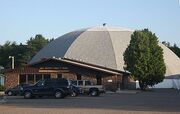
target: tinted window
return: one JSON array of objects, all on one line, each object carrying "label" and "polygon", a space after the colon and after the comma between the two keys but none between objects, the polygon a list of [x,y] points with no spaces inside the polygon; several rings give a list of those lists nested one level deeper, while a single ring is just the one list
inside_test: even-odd
[{"label": "tinted window", "polygon": [[56,81],[54,80],[49,80],[45,81],[45,83],[46,86],[51,86],[55,85]]},{"label": "tinted window", "polygon": [[68,81],[66,80],[57,80],[57,85],[66,86],[68,85]]},{"label": "tinted window", "polygon": [[91,82],[89,81],[85,81],[85,85],[91,85]]},{"label": "tinted window", "polygon": [[44,85],[44,81],[41,80],[39,81],[34,85],[39,86],[43,86]]},{"label": "tinted window", "polygon": [[77,85],[77,81],[72,81],[70,82],[74,85]]},{"label": "tinted window", "polygon": [[83,85],[83,81],[78,81],[78,85]]}]

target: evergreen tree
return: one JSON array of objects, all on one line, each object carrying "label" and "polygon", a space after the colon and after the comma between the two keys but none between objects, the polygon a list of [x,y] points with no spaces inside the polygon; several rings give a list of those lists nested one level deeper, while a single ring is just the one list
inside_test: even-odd
[{"label": "evergreen tree", "polygon": [[126,68],[131,74],[134,78],[135,79],[139,80],[139,84],[141,89],[144,90],[149,86],[152,86],[158,83],[163,81],[166,69],[163,57],[163,52],[162,48],[158,45],[158,39],[155,34],[154,34],[147,29],[143,29],[145,30],[137,31],[136,31],[132,34],[130,43],[126,50],[124,54],[124,59],[125,63],[127,66]]}]

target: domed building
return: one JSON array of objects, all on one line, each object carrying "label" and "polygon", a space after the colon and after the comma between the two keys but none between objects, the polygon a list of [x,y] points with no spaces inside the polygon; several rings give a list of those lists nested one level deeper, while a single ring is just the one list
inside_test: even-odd
[{"label": "domed building", "polygon": [[[78,79],[79,80],[91,80],[95,84],[103,84],[107,88],[128,88],[132,85],[130,85],[128,75],[130,74],[124,70],[124,65],[123,54],[129,44],[133,30],[123,28],[102,26],[103,27],[94,27],[82,29],[70,32],[56,39],[50,43],[38,52],[32,59],[29,63],[29,67],[35,70],[29,74],[33,80],[37,81],[37,76],[42,78],[46,75],[47,77],[62,78],[66,78],[74,80]],[[178,57],[170,50],[165,46],[159,42],[159,44],[162,48],[164,52],[164,58],[167,69],[166,72],[166,77],[174,76],[178,77],[180,73],[180,61]],[[23,75],[19,77],[18,82],[21,83],[21,77],[23,81],[25,71],[21,71]],[[26,83],[28,83],[28,79],[28,75],[25,76]],[[33,72],[35,74],[32,76]]]}]

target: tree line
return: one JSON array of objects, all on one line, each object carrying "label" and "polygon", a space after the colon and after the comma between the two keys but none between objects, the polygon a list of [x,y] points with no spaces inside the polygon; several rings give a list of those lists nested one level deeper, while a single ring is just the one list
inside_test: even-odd
[{"label": "tree line", "polygon": [[171,50],[180,58],[180,49],[177,45],[177,44],[172,45],[168,42],[164,41],[161,43],[163,44]]},{"label": "tree line", "polygon": [[14,56],[15,60],[15,68],[17,68],[21,67],[25,65],[27,65],[27,64],[36,53],[46,45],[54,39],[50,39],[50,40],[46,38],[40,34],[36,34],[38,35],[35,35],[35,37],[32,37],[28,40],[27,40],[25,44],[21,44],[23,43],[17,44],[16,42],[12,42],[8,41],[4,44],[2,45],[0,45],[0,66],[1,66],[7,69],[10,68],[11,68],[11,58],[10,60],[9,56]]}]

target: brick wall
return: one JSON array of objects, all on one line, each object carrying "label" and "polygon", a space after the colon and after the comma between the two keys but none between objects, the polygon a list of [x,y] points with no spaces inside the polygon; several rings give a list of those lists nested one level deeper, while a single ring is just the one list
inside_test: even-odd
[{"label": "brick wall", "polygon": [[16,73],[8,73],[6,74],[5,75],[5,85],[6,89],[13,87],[17,85],[18,85],[19,78],[17,77],[20,76]]}]

